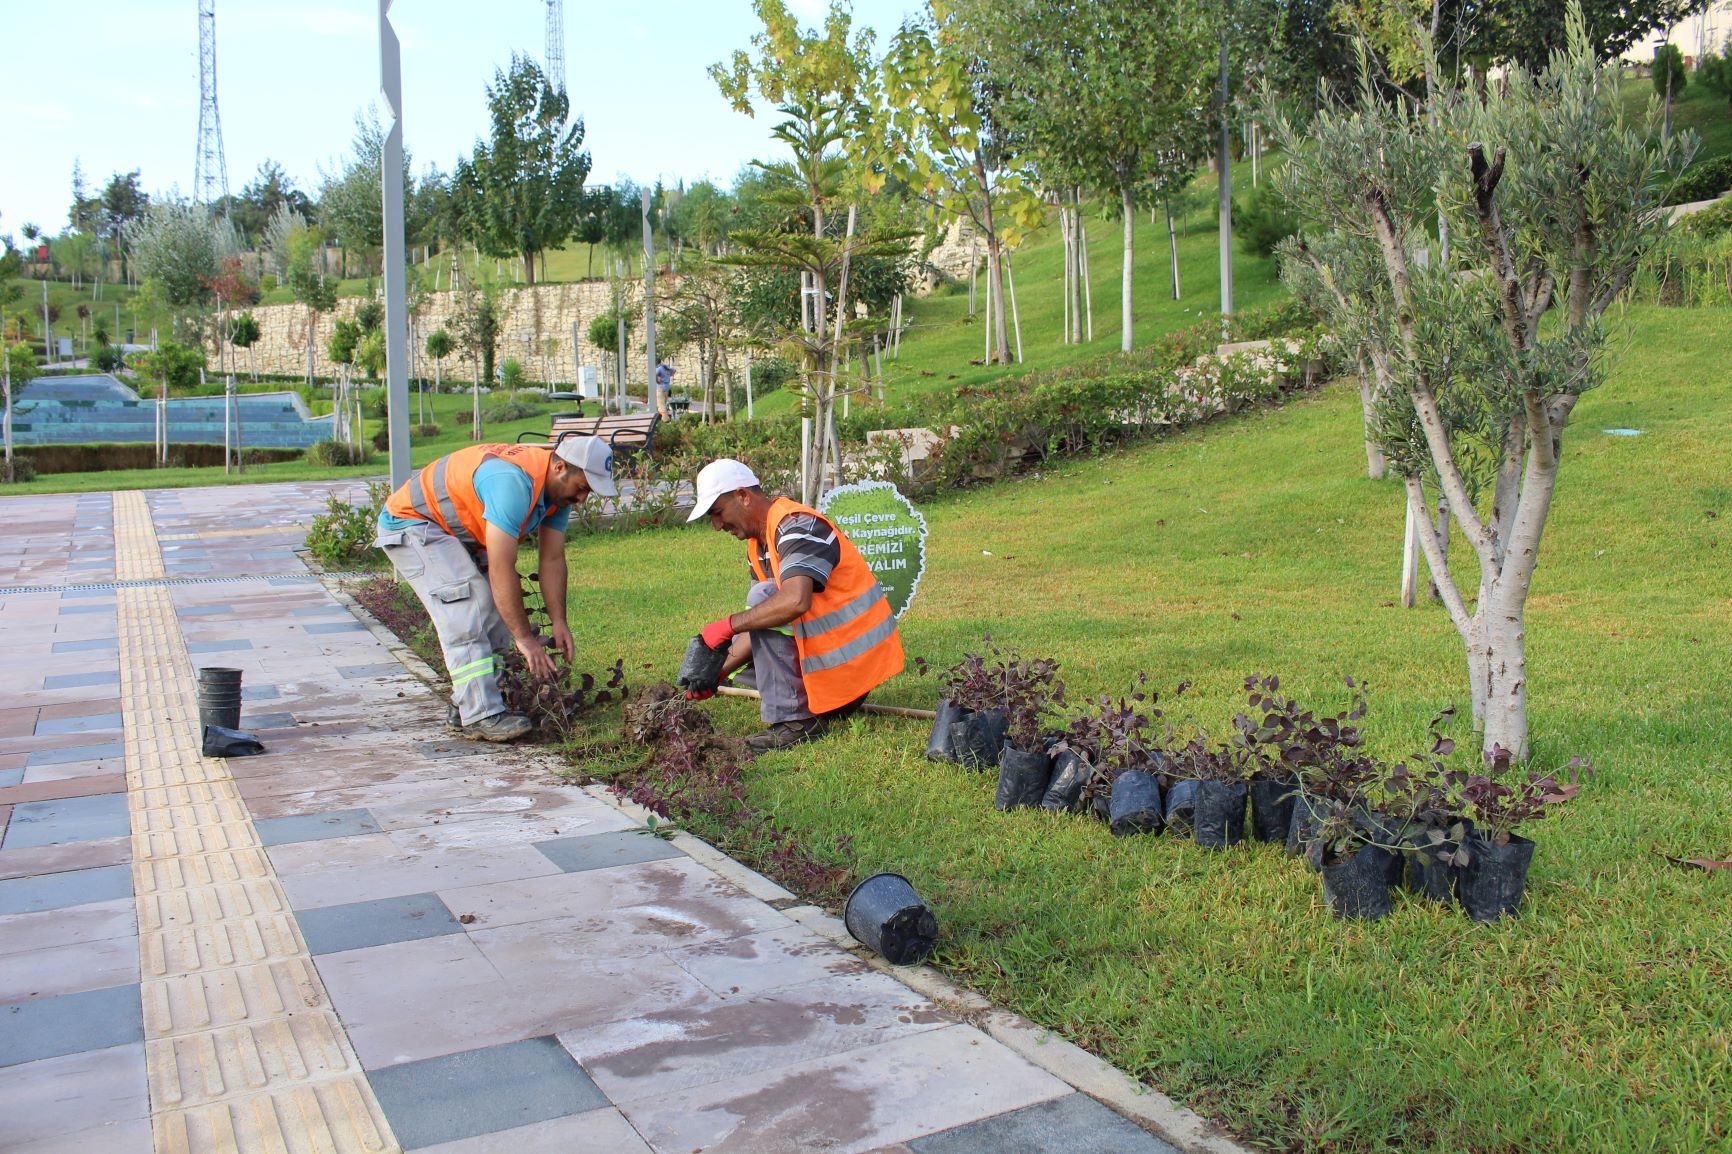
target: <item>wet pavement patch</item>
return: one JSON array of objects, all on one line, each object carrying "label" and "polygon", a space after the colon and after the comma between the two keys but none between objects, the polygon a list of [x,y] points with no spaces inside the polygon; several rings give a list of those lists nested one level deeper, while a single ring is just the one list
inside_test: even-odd
[{"label": "wet pavement patch", "polygon": [[0,1067],[143,1041],[141,998],[138,983],[43,998],[0,1006]]},{"label": "wet pavement patch", "polygon": [[507,1130],[608,1106],[607,1100],[572,1057],[551,1037],[540,1037],[369,1071],[368,1078],[396,1136],[406,1150]]},{"label": "wet pavement patch", "polygon": [[262,845],[267,846],[376,833],[382,832],[371,814],[365,809],[356,808],[323,813],[256,819],[255,823]]},{"label": "wet pavement patch", "polygon": [[684,856],[681,851],[669,843],[651,835],[634,831],[614,831],[594,835],[562,838],[533,843],[535,848],[566,873],[579,872]]},{"label": "wet pavement patch", "polygon": [[120,674],[116,671],[102,671],[97,672],[56,675],[47,676],[41,685],[44,690],[120,684]]},{"label": "wet pavement patch", "polygon": [[1087,1151],[1091,1154],[1180,1154],[1173,1146],[1147,1132],[1094,1099],[1078,1092],[1053,1100],[1009,1112],[909,1141],[906,1146],[916,1154],[1044,1154],[1059,1150]]},{"label": "wet pavement patch", "polygon": [[310,952],[316,955],[390,944],[464,932],[462,926],[438,897],[431,892],[297,911],[296,917]]},{"label": "wet pavement patch", "polygon": [[6,849],[29,848],[129,835],[131,825],[125,793],[106,794],[22,803],[15,806],[0,846]]}]

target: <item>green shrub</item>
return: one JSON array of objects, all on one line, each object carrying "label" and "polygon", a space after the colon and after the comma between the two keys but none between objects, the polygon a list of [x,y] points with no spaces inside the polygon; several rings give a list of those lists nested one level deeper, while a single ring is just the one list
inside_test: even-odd
[{"label": "green shrub", "polygon": [[91,365],[100,372],[111,373],[117,372],[124,367],[124,351],[117,345],[103,345],[92,352],[90,359]]},{"label": "green shrub", "polygon": [[524,387],[525,381],[523,366],[517,358],[508,358],[501,364],[501,371],[500,382],[501,388],[514,393]]},{"label": "green shrub", "polygon": [[513,394],[491,401],[482,410],[483,420],[488,423],[509,422],[529,419],[541,415],[544,410],[542,406],[519,394]]},{"label": "green shrub", "polygon": [[429,439],[439,436],[442,430],[440,425],[436,423],[417,424],[412,427],[412,435],[417,438],[425,438]]},{"label": "green shrub", "polygon": [[752,362],[752,389],[754,397],[762,397],[775,392],[799,376],[799,367],[788,358],[776,356]]},{"label": "green shrub", "polygon": [[1707,159],[1693,164],[1684,171],[1666,199],[1668,205],[1682,204],[1717,198],[1732,188],[1732,153]]},{"label": "green shrub", "polygon": [[[38,474],[33,462],[29,457],[21,455],[15,455],[11,467],[11,481],[15,483],[24,483],[34,480]],[[4,473],[0,473],[0,479],[4,479]]]},{"label": "green shrub", "polygon": [[1235,204],[1233,224],[1237,237],[1248,250],[1267,257],[1272,255],[1281,241],[1297,232],[1299,222],[1288,210],[1270,184],[1265,182],[1253,187],[1243,201]]},{"label": "green shrub", "polygon": [[349,466],[366,464],[370,454],[364,447],[356,447],[345,443],[327,439],[316,442],[306,450],[306,459],[313,464],[326,467]]},{"label": "green shrub", "polygon": [[358,564],[376,564],[382,557],[374,546],[378,516],[390,494],[389,486],[381,482],[370,482],[367,487],[367,501],[357,505],[341,500],[334,494],[328,495],[326,511],[313,517],[305,541],[306,547],[327,568],[351,567]]},{"label": "green shrub", "polygon": [[200,371],[206,366],[205,354],[202,347],[183,345],[172,342],[162,342],[155,351],[136,354],[135,360],[142,372],[154,382],[167,385],[171,395],[188,392],[198,387]]}]

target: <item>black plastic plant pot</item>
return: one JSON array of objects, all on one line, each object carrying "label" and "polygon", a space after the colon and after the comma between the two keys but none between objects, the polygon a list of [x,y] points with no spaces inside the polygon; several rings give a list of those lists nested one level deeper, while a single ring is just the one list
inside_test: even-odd
[{"label": "black plastic plant pot", "polygon": [[714,648],[706,644],[702,636],[694,636],[689,643],[676,678],[676,686],[691,691],[713,690],[718,685],[730,646],[726,643]]},{"label": "black plastic plant pot", "polygon": [[1406,859],[1400,848],[1408,844],[1412,835],[1423,828],[1419,823],[1371,810],[1360,810],[1355,812],[1352,819],[1354,827],[1364,833],[1365,840],[1389,850],[1390,885],[1401,888],[1405,881]]},{"label": "black plastic plant pot", "polygon": [[955,723],[966,718],[969,712],[946,699],[940,699],[937,706],[936,715],[925,751],[925,758],[934,761],[954,761],[956,757],[951,738],[951,729]]},{"label": "black plastic plant pot", "polygon": [[1221,849],[1244,841],[1248,785],[1244,782],[1201,781],[1196,783],[1197,791],[1194,814],[1193,836],[1196,843],[1206,848]]},{"label": "black plastic plant pot", "polygon": [[843,920],[851,936],[896,965],[912,965],[923,961],[933,950],[938,930],[937,919],[906,878],[898,874],[886,872],[870,876],[856,886],[846,901]]},{"label": "black plastic plant pot", "polygon": [[1456,848],[1450,843],[1433,843],[1409,839],[1410,848],[1405,853],[1405,866],[1403,881],[1405,888],[1426,900],[1447,904],[1452,901],[1456,882],[1456,869],[1441,859]]},{"label": "black plastic plant pot", "polygon": [[1297,794],[1297,784],[1291,779],[1259,779],[1251,781],[1249,786],[1252,838],[1262,842],[1284,842],[1291,827],[1293,810]]},{"label": "black plastic plant pot", "polygon": [[1296,796],[1286,842],[1287,854],[1298,856],[1303,855],[1310,861],[1309,847],[1318,829],[1322,826],[1328,804],[1322,800],[1309,797],[1301,791]]},{"label": "black plastic plant pot", "polygon": [[1044,751],[1025,752],[1006,745],[999,753],[999,778],[994,807],[1001,811],[1038,806],[1045,794],[1051,777],[1052,761]]},{"label": "black plastic plant pot", "polygon": [[1157,780],[1148,772],[1141,770],[1127,770],[1114,779],[1111,793],[1109,815],[1111,832],[1116,838],[1158,831],[1162,824],[1161,792]]},{"label": "black plastic plant pot", "polygon": [[1001,710],[988,710],[969,714],[963,719],[953,724],[951,731],[952,748],[956,760],[968,768],[977,769],[995,768],[998,764],[1000,750],[1003,749],[1008,722]]},{"label": "black plastic plant pot", "polygon": [[1173,783],[1167,793],[1165,803],[1165,820],[1168,827],[1176,833],[1190,833],[1194,826],[1199,783],[1191,778]]},{"label": "black plastic plant pot", "polygon": [[208,726],[231,730],[239,729],[241,713],[242,670],[232,668],[206,667],[200,669],[197,686],[197,702],[199,707],[201,731]]},{"label": "black plastic plant pot", "polygon": [[1525,896],[1525,886],[1536,843],[1517,835],[1511,835],[1507,844],[1497,847],[1477,833],[1464,838],[1468,861],[1456,874],[1456,897],[1468,915],[1475,923],[1488,923],[1517,912]]},{"label": "black plastic plant pot", "polygon": [[1087,760],[1071,749],[1063,749],[1054,757],[1052,774],[1047,788],[1040,802],[1041,807],[1053,812],[1062,812],[1078,808],[1081,803],[1083,791],[1093,775],[1093,768]]},{"label": "black plastic plant pot", "polygon": [[1392,907],[1390,876],[1392,853],[1378,846],[1363,845],[1349,858],[1325,863],[1320,852],[1307,854],[1320,869],[1325,900],[1330,911],[1339,919],[1378,919],[1389,915]]}]

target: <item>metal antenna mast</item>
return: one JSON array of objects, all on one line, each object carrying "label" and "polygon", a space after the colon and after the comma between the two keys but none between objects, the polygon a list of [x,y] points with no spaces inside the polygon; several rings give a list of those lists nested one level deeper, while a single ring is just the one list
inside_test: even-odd
[{"label": "metal antenna mast", "polygon": [[194,198],[202,203],[209,204],[229,196],[229,188],[222,139],[217,93],[216,60],[215,0],[198,0],[199,24],[199,51],[201,91],[199,121],[199,138],[193,187]]},{"label": "metal antenna mast", "polygon": [[563,0],[546,0],[546,41],[545,50],[547,81],[554,90],[562,93],[566,90],[565,67],[565,40],[563,28]]}]

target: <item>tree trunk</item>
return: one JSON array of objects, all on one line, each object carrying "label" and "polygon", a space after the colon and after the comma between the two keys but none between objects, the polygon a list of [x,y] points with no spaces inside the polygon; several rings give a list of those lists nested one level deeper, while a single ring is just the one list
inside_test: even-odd
[{"label": "tree trunk", "polygon": [[522,255],[522,270],[524,284],[533,286],[536,282],[535,253],[526,250]]},{"label": "tree trunk", "polygon": [[1131,187],[1127,184],[1121,187],[1121,205],[1123,221],[1123,246],[1121,292],[1121,352],[1130,352],[1133,347],[1133,295],[1134,219]]},{"label": "tree trunk", "polygon": [[1084,336],[1087,341],[1092,343],[1093,337],[1092,312],[1092,276],[1088,246],[1088,237],[1085,224],[1080,209],[1080,193],[1076,213],[1078,254],[1083,300],[1084,326]]},{"label": "tree trunk", "polygon": [[1491,602],[1486,608],[1486,691],[1483,746],[1488,754],[1498,745],[1511,753],[1515,761],[1525,761],[1529,755],[1525,658],[1525,597],[1522,591],[1503,587],[1500,581],[1493,588]]},{"label": "tree trunk", "polygon": [[1074,267],[1072,233],[1069,207],[1061,201],[1060,208],[1061,241],[1063,253],[1063,306],[1061,313],[1063,328],[1063,344],[1072,344],[1073,294]]},{"label": "tree trunk", "polygon": [[1172,299],[1176,301],[1181,299],[1181,284],[1179,258],[1177,250],[1175,225],[1169,201],[1163,199],[1163,204],[1168,233],[1172,284]]},{"label": "tree trunk", "polygon": [[1362,357],[1359,366],[1360,391],[1362,401],[1363,433],[1369,478],[1375,480],[1382,479],[1386,474],[1386,462],[1383,452],[1374,435],[1375,408],[1372,377]]},{"label": "tree trunk", "polygon": [[1010,252],[1007,248],[1002,255],[1006,275],[1007,291],[1016,349],[1016,360],[1019,364],[1023,362],[1023,345],[1013,266]]}]

